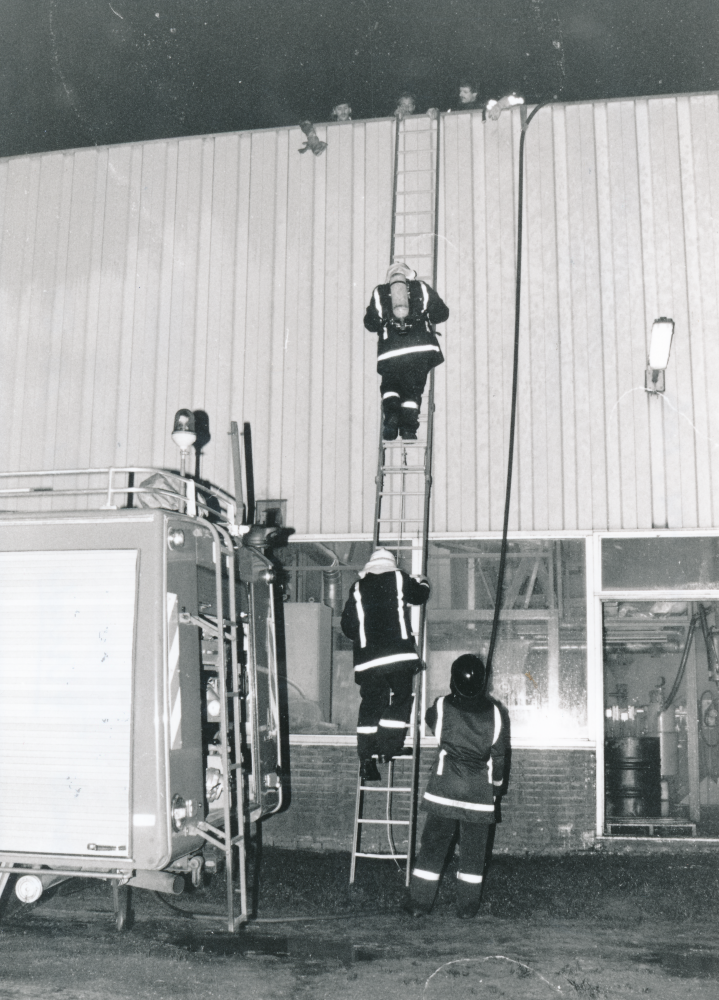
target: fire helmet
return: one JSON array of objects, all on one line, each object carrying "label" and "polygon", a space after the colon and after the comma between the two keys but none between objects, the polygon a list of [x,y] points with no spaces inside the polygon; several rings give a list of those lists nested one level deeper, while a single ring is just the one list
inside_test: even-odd
[{"label": "fire helmet", "polygon": [[485,667],[481,659],[473,654],[463,654],[454,661],[451,668],[451,677],[450,686],[452,693],[467,698],[475,698],[483,693],[485,682]]}]

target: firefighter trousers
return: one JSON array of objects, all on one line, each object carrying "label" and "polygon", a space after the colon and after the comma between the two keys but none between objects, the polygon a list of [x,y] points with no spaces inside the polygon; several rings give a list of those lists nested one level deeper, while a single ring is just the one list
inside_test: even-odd
[{"label": "firefighter trousers", "polygon": [[419,425],[419,416],[422,398],[428,374],[435,362],[434,352],[402,355],[380,363],[382,405],[384,417],[396,420],[399,427],[416,432]]},{"label": "firefighter trousers", "polygon": [[413,681],[415,666],[400,666],[391,671],[381,672],[374,667],[361,676],[360,691],[360,702],[357,727],[358,741],[358,754],[361,759],[366,759],[376,754],[388,758],[399,754],[404,744],[411,713],[413,696]]},{"label": "firefighter trousers", "polygon": [[457,874],[457,909],[462,910],[478,908],[481,900],[487,843],[491,825],[486,823],[474,823],[429,813],[423,831],[420,850],[412,873],[410,889],[412,900],[429,909],[434,902],[439,886],[441,876],[450,848],[454,845],[459,827],[459,868]]}]

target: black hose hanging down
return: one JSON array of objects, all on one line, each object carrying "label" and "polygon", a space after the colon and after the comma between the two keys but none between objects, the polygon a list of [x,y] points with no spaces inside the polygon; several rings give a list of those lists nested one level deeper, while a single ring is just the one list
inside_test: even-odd
[{"label": "black hose hanging down", "polygon": [[508,542],[507,538],[511,493],[516,415],[520,321],[523,216],[524,158],[524,145],[527,129],[538,111],[550,102],[544,102],[537,105],[529,115],[523,125],[520,139],[519,156],[516,283],[515,288],[515,321],[512,390],[507,474],[503,528],[492,629],[486,664],[486,675],[489,680],[497,637],[503,597],[504,580]]}]

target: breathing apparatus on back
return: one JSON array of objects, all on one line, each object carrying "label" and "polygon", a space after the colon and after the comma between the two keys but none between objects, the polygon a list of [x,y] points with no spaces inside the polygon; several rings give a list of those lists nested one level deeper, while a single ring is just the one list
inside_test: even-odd
[{"label": "breathing apparatus on back", "polygon": [[398,332],[406,333],[406,320],[410,313],[409,292],[409,281],[416,277],[416,273],[407,265],[402,262],[395,262],[389,268],[386,279],[390,286],[391,301],[394,320],[392,324]]}]

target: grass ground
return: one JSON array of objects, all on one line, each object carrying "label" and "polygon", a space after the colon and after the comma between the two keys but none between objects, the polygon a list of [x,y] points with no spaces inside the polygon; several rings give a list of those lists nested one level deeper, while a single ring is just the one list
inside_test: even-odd
[{"label": "grass ground", "polygon": [[258,920],[233,936],[201,916],[222,910],[221,880],[166,903],[150,893],[134,892],[135,927],[121,936],[113,929],[110,891],[103,883],[67,882],[32,907],[8,906],[0,922],[0,999],[5,1000],[114,1000],[182,997],[263,1000],[330,997],[334,1000],[396,1000],[535,997],[568,996],[575,1000],[652,997],[716,1000],[719,980],[719,867],[714,855],[638,857],[583,855],[548,858],[497,857],[493,863],[480,916],[471,922],[455,919],[452,869],[447,872],[433,914],[416,921],[398,910],[405,891],[401,873],[387,862],[364,862],[354,886],[348,886],[349,857],[267,849],[260,864]]}]

